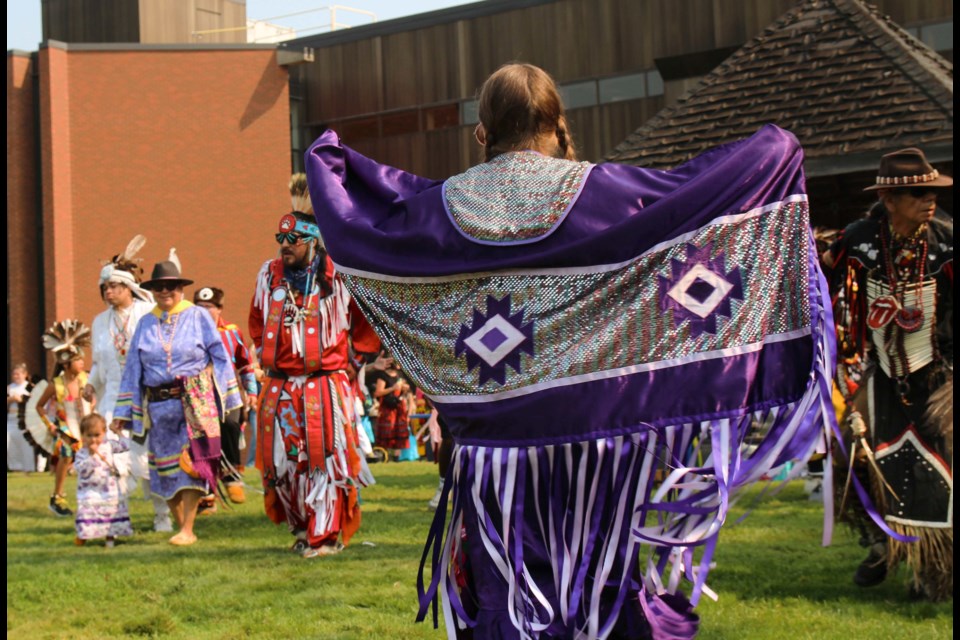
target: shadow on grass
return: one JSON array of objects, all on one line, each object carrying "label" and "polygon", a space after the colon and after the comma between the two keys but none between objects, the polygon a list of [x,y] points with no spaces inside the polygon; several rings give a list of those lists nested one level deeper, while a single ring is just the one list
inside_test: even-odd
[{"label": "shadow on grass", "polygon": [[875,612],[917,620],[932,619],[952,610],[952,600],[945,603],[917,602],[907,599],[909,570],[903,566],[875,588],[860,588],[852,582],[853,572],[867,554],[846,524],[835,522],[831,546],[821,547],[823,506],[812,504],[797,482],[776,496],[756,503],[748,498],[741,503],[748,508],[755,508],[744,523],[723,527],[714,560],[716,565],[708,577],[709,586],[720,594],[732,595],[741,600],[754,602],[793,599],[815,606],[855,610],[866,608]]}]

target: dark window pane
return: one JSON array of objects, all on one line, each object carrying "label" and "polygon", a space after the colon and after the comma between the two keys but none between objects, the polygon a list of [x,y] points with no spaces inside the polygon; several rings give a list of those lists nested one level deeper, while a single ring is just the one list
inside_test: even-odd
[{"label": "dark window pane", "polygon": [[386,114],[382,116],[382,137],[411,133],[419,130],[419,114],[417,110],[409,110],[396,113]]},{"label": "dark window pane", "polygon": [[378,119],[375,117],[369,117],[332,123],[331,128],[338,132],[345,143],[349,144],[354,141],[379,137],[379,130]]},{"label": "dark window pane", "polygon": [[458,126],[460,123],[460,111],[458,103],[453,103],[447,105],[425,108],[424,115],[425,129],[430,130]]}]

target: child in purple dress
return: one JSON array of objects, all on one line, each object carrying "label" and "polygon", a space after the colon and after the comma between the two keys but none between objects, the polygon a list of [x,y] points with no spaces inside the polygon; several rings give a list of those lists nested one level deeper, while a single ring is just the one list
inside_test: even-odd
[{"label": "child in purple dress", "polygon": [[117,536],[129,536],[133,534],[125,494],[122,489],[120,475],[114,462],[115,455],[129,450],[129,441],[124,438],[117,440],[106,440],[107,425],[103,417],[95,412],[83,417],[80,424],[82,448],[75,454],[74,467],[78,478],[76,524],[76,545],[82,545],[88,540],[106,538],[105,546],[111,549]]}]

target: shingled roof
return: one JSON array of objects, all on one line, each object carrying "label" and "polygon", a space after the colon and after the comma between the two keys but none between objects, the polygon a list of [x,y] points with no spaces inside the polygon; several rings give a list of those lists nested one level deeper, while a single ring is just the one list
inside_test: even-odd
[{"label": "shingled roof", "polygon": [[674,167],[711,147],[748,136],[765,123],[775,123],[797,135],[806,153],[808,175],[826,175],[875,166],[882,152],[910,146],[939,150],[940,159],[952,159],[953,117],[952,64],[861,0],[806,0],[782,16],[757,37],[743,46],[676,102],[664,109],[608,154],[607,160],[655,168]]}]

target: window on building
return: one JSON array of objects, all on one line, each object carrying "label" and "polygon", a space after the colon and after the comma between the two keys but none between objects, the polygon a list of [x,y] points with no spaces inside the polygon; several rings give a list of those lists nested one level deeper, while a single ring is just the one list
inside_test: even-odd
[{"label": "window on building", "polygon": [[647,85],[647,96],[651,97],[665,94],[664,93],[664,85],[663,80],[658,70],[653,70],[646,73]]},{"label": "window on building", "polygon": [[600,104],[602,104],[646,97],[646,73],[639,73],[598,80]]},{"label": "window on building", "polygon": [[460,110],[459,105],[455,103],[450,104],[424,108],[424,126],[425,130],[431,130],[457,126],[460,124]]},{"label": "window on building", "polygon": [[917,25],[904,28],[907,32],[934,50],[940,52],[945,51],[949,51],[953,49],[953,22],[947,22]]},{"label": "window on building", "polygon": [[588,81],[568,84],[560,86],[559,88],[564,104],[567,109],[573,109],[597,105],[597,84],[595,80]]},{"label": "window on building", "polygon": [[469,100],[460,103],[460,121],[465,125],[479,123],[478,106],[478,100]]},{"label": "window on building", "polygon": [[382,127],[381,134],[383,137],[411,133],[419,131],[419,110],[415,109],[405,111],[386,114],[381,116]]},{"label": "window on building", "polygon": [[947,22],[920,26],[918,38],[928,46],[936,51],[953,50],[953,22]]},{"label": "window on building", "polygon": [[303,163],[302,158],[307,142],[304,136],[304,132],[302,128],[304,105],[301,99],[291,100],[290,116],[291,126],[291,147],[293,155],[292,170],[298,172],[303,170]]},{"label": "window on building", "polygon": [[289,84],[291,145],[292,157],[292,172],[298,172],[303,170],[303,154],[306,148],[312,140],[305,135],[305,126],[304,122],[305,106],[302,83],[297,75],[291,73]]},{"label": "window on building", "polygon": [[352,141],[379,137],[379,119],[375,116],[371,117],[361,118],[350,120],[346,120],[338,122],[333,125],[343,140],[349,145]]}]

